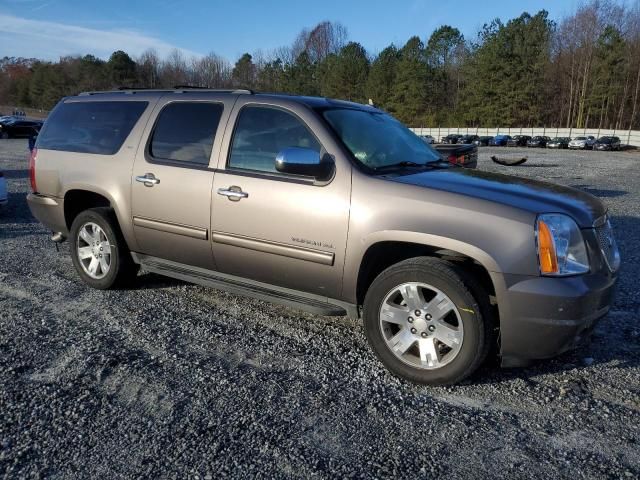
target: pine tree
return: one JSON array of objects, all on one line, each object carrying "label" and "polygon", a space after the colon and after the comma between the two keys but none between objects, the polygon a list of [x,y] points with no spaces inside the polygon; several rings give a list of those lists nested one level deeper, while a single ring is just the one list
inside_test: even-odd
[{"label": "pine tree", "polygon": [[396,76],[396,71],[400,56],[397,48],[393,44],[383,50],[376,58],[371,65],[365,90],[366,97],[373,100],[376,105],[387,110],[392,110],[391,95]]},{"label": "pine tree", "polygon": [[365,89],[369,68],[369,61],[364,47],[358,43],[351,42],[343,47],[337,55],[332,54],[327,56],[320,67],[321,89],[321,93],[325,96],[359,102],[366,102]]},{"label": "pine tree", "polygon": [[248,53],[244,53],[236,63],[232,71],[232,81],[235,87],[242,88],[254,88],[256,77],[256,67],[253,62],[252,56]]},{"label": "pine tree", "polygon": [[390,105],[393,112],[399,119],[410,126],[420,126],[429,123],[426,114],[428,98],[427,89],[427,70],[423,44],[418,37],[414,35],[400,51],[400,59],[397,65],[395,80],[391,93]]}]

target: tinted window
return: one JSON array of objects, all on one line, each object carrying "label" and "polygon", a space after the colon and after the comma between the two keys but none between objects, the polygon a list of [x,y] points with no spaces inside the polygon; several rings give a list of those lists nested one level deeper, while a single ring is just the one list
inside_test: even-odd
[{"label": "tinted window", "polygon": [[272,107],[244,107],[240,113],[235,129],[229,162],[229,166],[242,169],[270,172],[276,172],[275,161],[277,154],[282,150],[288,147],[304,147],[320,152],[321,148],[317,140],[296,116]]},{"label": "tinted window", "polygon": [[208,165],[215,135],[223,109],[222,104],[197,102],[192,103],[182,102],[177,102],[166,105],[159,115],[153,133],[148,152],[156,159]]},{"label": "tinted window", "polygon": [[147,102],[126,102],[75,102],[61,104],[53,111],[42,130],[38,138],[37,147],[43,149],[111,155],[118,151],[147,106]]}]

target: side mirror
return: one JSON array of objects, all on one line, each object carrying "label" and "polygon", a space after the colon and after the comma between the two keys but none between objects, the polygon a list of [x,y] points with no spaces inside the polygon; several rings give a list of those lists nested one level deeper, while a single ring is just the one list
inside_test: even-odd
[{"label": "side mirror", "polygon": [[322,158],[318,152],[311,149],[299,147],[288,147],[279,152],[276,158],[275,164],[277,172],[312,177],[318,180],[326,180],[330,179],[333,173],[334,163],[330,156],[326,155]]}]

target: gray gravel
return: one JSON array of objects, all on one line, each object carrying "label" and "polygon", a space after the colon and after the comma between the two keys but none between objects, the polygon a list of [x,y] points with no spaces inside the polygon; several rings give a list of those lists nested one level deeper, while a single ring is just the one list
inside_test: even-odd
[{"label": "gray gravel", "polygon": [[[465,385],[448,388],[428,388],[406,384],[389,375],[369,351],[360,323],[346,319],[321,317],[143,273],[135,289],[105,292],[92,290],[79,282],[64,244],[58,253],[44,229],[33,220],[24,201],[28,183],[26,141],[10,140],[0,142],[0,166],[9,180],[10,206],[0,213],[0,478],[129,478],[133,477],[170,478],[354,477],[541,478],[638,478],[640,474],[640,324],[640,167],[640,154],[481,148],[479,167],[576,186],[600,197],[609,205],[624,261],[614,311],[600,323],[590,344],[527,369],[501,370],[489,363]],[[530,156],[522,167],[501,167],[488,159],[494,153]]]}]

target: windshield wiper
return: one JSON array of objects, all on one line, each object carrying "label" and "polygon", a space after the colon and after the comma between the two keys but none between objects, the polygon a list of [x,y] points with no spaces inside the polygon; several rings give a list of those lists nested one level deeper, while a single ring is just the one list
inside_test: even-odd
[{"label": "windshield wiper", "polygon": [[405,167],[418,168],[443,168],[443,162],[448,164],[448,162],[437,160],[431,162],[423,163],[419,163],[411,161],[403,161],[375,168],[376,171],[384,171],[396,169]]}]

